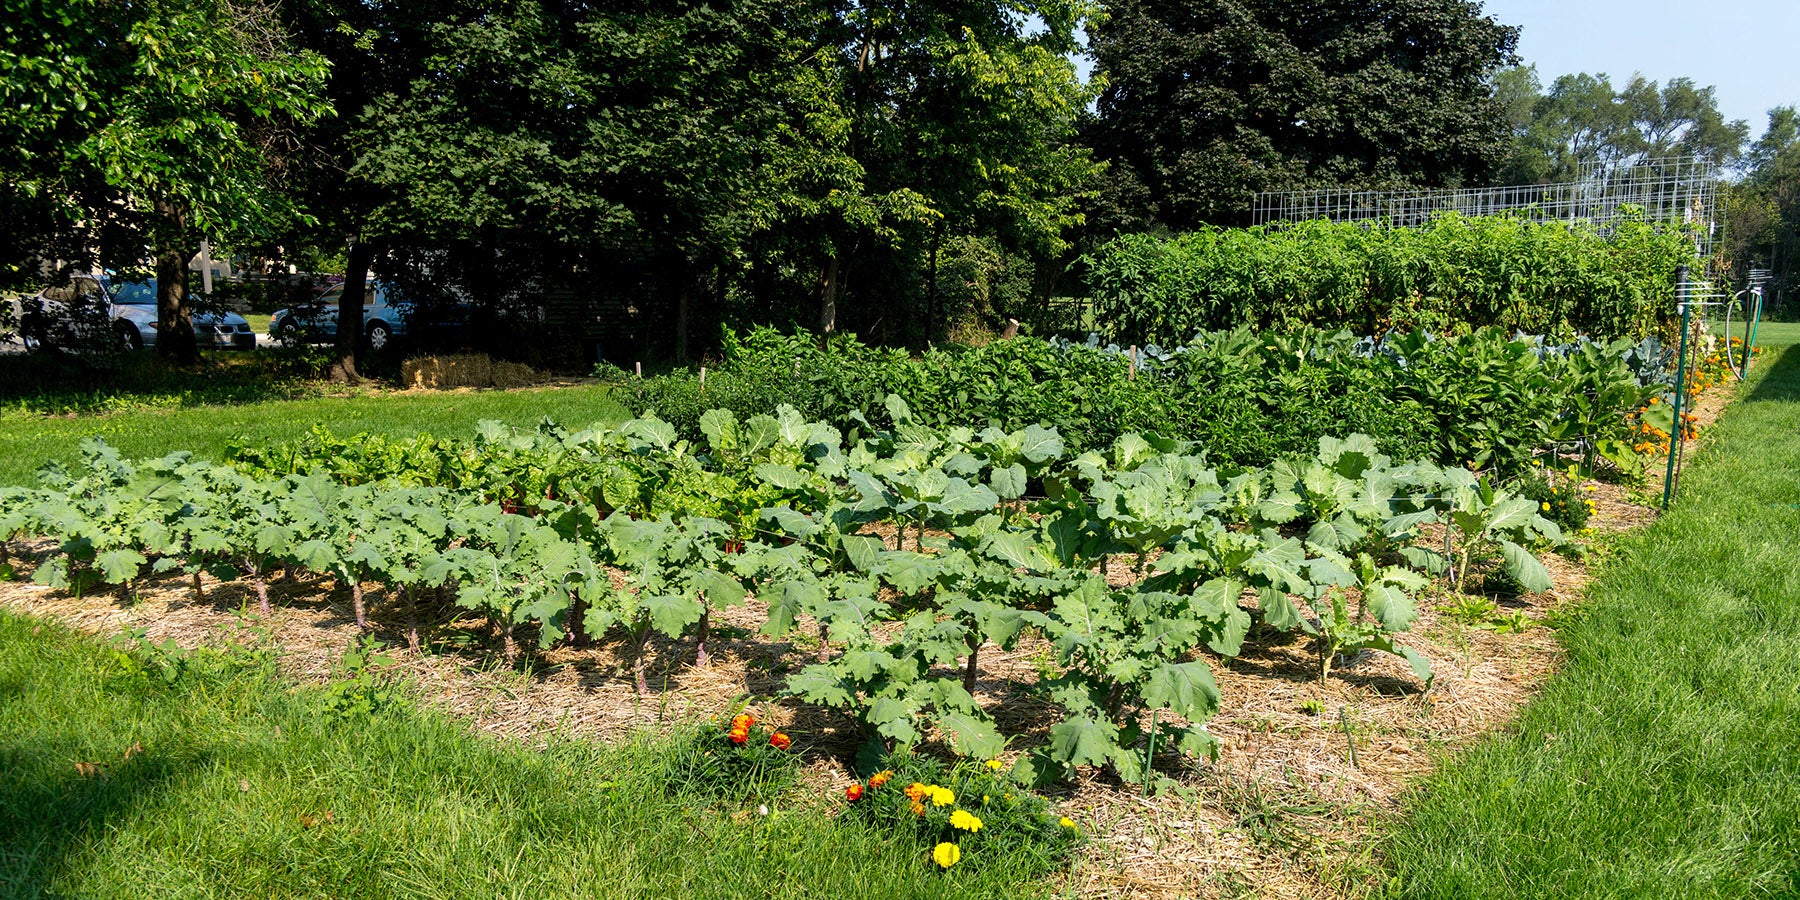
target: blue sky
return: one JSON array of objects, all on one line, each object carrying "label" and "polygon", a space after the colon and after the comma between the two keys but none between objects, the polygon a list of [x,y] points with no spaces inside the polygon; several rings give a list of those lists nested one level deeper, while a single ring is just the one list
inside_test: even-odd
[{"label": "blue sky", "polygon": [[1683,2],[1648,0],[1484,0],[1485,11],[1500,22],[1522,27],[1519,52],[1524,62],[1535,65],[1546,87],[1558,76],[1577,72],[1606,73],[1618,87],[1637,72],[1661,84],[1671,77],[1689,77],[1702,86],[1716,85],[1720,108],[1727,118],[1749,121],[1753,138],[1766,129],[1768,109],[1780,105],[1800,105],[1800,0],[1690,0]]}]

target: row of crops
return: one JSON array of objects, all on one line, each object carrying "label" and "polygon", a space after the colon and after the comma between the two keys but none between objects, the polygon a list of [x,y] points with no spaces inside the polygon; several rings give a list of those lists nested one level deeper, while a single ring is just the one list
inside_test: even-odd
[{"label": "row of crops", "polygon": [[1316,220],[1273,228],[1228,229],[1208,228],[1173,236],[1124,235],[1099,248],[1083,260],[1096,316],[1120,342],[1168,344],[1186,340],[1197,331],[1246,325],[1260,328],[1345,327],[1369,333],[1418,328],[1454,333],[1486,325],[1549,334],[1633,338],[1674,330],[1676,270],[1683,264],[1699,266],[1690,224],[1623,221],[1606,228],[1509,216],[1473,218],[1447,213],[1418,229]]},{"label": "row of crops", "polygon": [[872,737],[902,746],[940,737],[962,754],[992,758],[1005,742],[977,695],[984,654],[1041,635],[1055,655],[1055,673],[1034,687],[1061,712],[1028,764],[1046,778],[1089,764],[1140,780],[1149,747],[1205,754],[1215,747],[1205,724],[1220,706],[1210,661],[1240,654],[1248,640],[1313,639],[1323,679],[1339,654],[1368,649],[1401,655],[1427,685],[1430,667],[1402,638],[1416,618],[1415,596],[1434,576],[1459,581],[1481,564],[1528,591],[1550,587],[1537,553],[1560,545],[1564,535],[1534,504],[1461,467],[1394,462],[1364,436],[1322,440],[1315,451],[1256,467],[1217,466],[1189,443],[1129,433],[1106,446],[1075,450],[1054,429],[942,428],[922,424],[898,397],[888,399],[884,428],[866,422],[854,439],[785,407],[775,416],[707,412],[695,443],[655,417],[573,433],[549,424],[521,431],[489,425],[472,441],[319,438],[283,447],[240,451],[225,465],[178,455],[132,462],[94,441],[78,474],[47,469],[41,487],[0,492],[0,537],[49,536],[58,543],[33,576],[55,586],[103,580],[129,590],[144,578],[181,573],[248,580],[267,614],[270,578],[284,569],[334,577],[351,596],[360,625],[369,589],[399,600],[415,645],[419,610],[446,603],[486,619],[509,659],[525,645],[604,637],[634,647],[639,690],[651,652],[687,654],[705,666],[717,612],[756,600],[763,638],[819,648],[786,682],[790,695],[852,714]]},{"label": "row of crops", "polygon": [[710,408],[727,408],[744,418],[785,403],[849,433],[882,416],[885,397],[900,396],[923,419],[944,428],[971,423],[1015,430],[1034,424],[1055,428],[1080,449],[1108,447],[1125,434],[1150,432],[1198,443],[1220,465],[1266,466],[1282,456],[1310,453],[1323,437],[1362,432],[1393,458],[1456,461],[1509,477],[1530,471],[1532,460],[1556,453],[1579,453],[1588,467],[1604,464],[1628,476],[1643,469],[1650,431],[1667,435],[1674,377],[1673,350],[1657,339],[1552,343],[1491,328],[1451,338],[1418,331],[1359,338],[1346,331],[1258,332],[1245,328],[1203,334],[1171,348],[1107,346],[1017,338],[980,347],[933,350],[918,357],[860,343],[850,336],[787,335],[766,328],[727,338],[725,358],[708,371],[626,380],[620,398],[675,425],[683,437],[700,440],[699,418]]}]

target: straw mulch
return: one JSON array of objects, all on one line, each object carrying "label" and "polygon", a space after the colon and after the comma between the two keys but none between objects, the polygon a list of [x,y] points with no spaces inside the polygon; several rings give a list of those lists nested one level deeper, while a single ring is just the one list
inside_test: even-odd
[{"label": "straw mulch", "polygon": [[416,357],[403,360],[401,368],[401,383],[407,389],[446,390],[460,388],[512,388],[534,386],[550,381],[550,376],[524,364],[494,359],[482,354],[462,354],[458,355]]},{"label": "straw mulch", "polygon": [[[1157,762],[1164,789],[1149,796],[1091,773],[1054,796],[1093,838],[1067,879],[1067,890],[1085,897],[1340,897],[1366,894],[1379,872],[1372,841],[1378,823],[1441,754],[1507,724],[1559,662],[1558,642],[1548,626],[1505,634],[1457,607],[1467,601],[1441,593],[1421,598],[1421,620],[1404,641],[1431,659],[1437,680],[1427,693],[1398,658],[1378,654],[1338,664],[1327,684],[1317,680],[1317,656],[1302,637],[1262,636],[1237,659],[1212,662],[1223,697],[1222,711],[1209,725],[1224,746],[1216,764],[1163,755]],[[765,610],[755,601],[715,614],[710,666],[694,667],[692,641],[652,643],[645,697],[633,691],[632,648],[615,641],[541,651],[516,669],[503,667],[482,622],[452,618],[428,623],[433,652],[419,657],[398,650],[399,667],[423,701],[465,718],[477,731],[536,744],[557,733],[609,739],[719,716],[739,697],[775,697],[787,675],[816,655],[816,643],[767,641],[756,634]],[[114,592],[79,597],[25,583],[0,584],[0,607],[60,619],[86,631],[108,635],[132,626],[188,646],[227,638],[254,603],[246,584],[204,580],[202,600],[183,576],[145,583],[137,602],[125,605]],[[324,681],[356,633],[344,589],[311,576],[275,581],[273,632],[286,672],[302,681]],[[985,648],[977,694],[1018,748],[1036,745],[1055,720],[1052,708],[1028,687],[1052,668],[1050,647],[1028,640],[1010,652]],[[796,703],[762,700],[763,715],[791,731],[808,764],[806,782],[822,791],[850,783],[846,766],[860,740],[853,722],[837,712]],[[1589,575],[1584,563],[1548,559],[1556,587],[1548,593],[1498,601],[1495,617],[1519,611],[1538,624],[1581,596]],[[1602,534],[1634,527],[1651,516],[1621,491],[1603,485],[1593,528]],[[380,639],[404,649],[398,601],[370,585],[371,612]]]}]

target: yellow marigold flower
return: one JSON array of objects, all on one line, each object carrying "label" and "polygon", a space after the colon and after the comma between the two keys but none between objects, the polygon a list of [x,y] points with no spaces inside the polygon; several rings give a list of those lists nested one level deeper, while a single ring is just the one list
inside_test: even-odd
[{"label": "yellow marigold flower", "polygon": [[940,807],[950,805],[956,803],[956,795],[951,789],[942,787],[936,787],[932,792],[931,797],[933,805]]},{"label": "yellow marigold flower", "polygon": [[980,818],[966,811],[959,809],[952,813],[949,822],[952,827],[973,833],[982,829],[983,823]]},{"label": "yellow marigold flower", "polygon": [[1551,505],[1547,502],[1542,502],[1541,505],[1542,510],[1547,512],[1551,509]]},{"label": "yellow marigold flower", "polygon": [[914,801],[918,801],[922,800],[928,790],[926,785],[918,782],[913,782],[906,787],[903,792],[907,798]]},{"label": "yellow marigold flower", "polygon": [[957,863],[961,857],[960,849],[955,843],[943,842],[936,845],[932,854],[932,858],[940,867],[947,869]]},{"label": "yellow marigold flower", "polygon": [[1073,829],[1077,827],[1075,822],[1071,819],[1065,816],[1059,820],[1059,825],[1063,827]]},{"label": "yellow marigold flower", "polygon": [[999,759],[990,759],[985,764],[988,769],[992,771],[999,771],[1004,768],[1004,764]]}]

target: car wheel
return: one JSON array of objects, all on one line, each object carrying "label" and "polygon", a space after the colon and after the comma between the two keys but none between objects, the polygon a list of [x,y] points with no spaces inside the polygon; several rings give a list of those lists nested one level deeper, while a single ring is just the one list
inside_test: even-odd
[{"label": "car wheel", "polygon": [[298,342],[299,330],[291,319],[283,319],[273,329],[274,335],[278,341],[286,345],[292,345]]},{"label": "car wheel", "polygon": [[123,349],[128,351],[143,349],[143,338],[137,327],[129,322],[118,322],[116,327]]},{"label": "car wheel", "polygon": [[370,323],[367,329],[367,338],[370,349],[374,351],[381,351],[389,344],[391,337],[391,330],[384,322],[375,321]]}]

